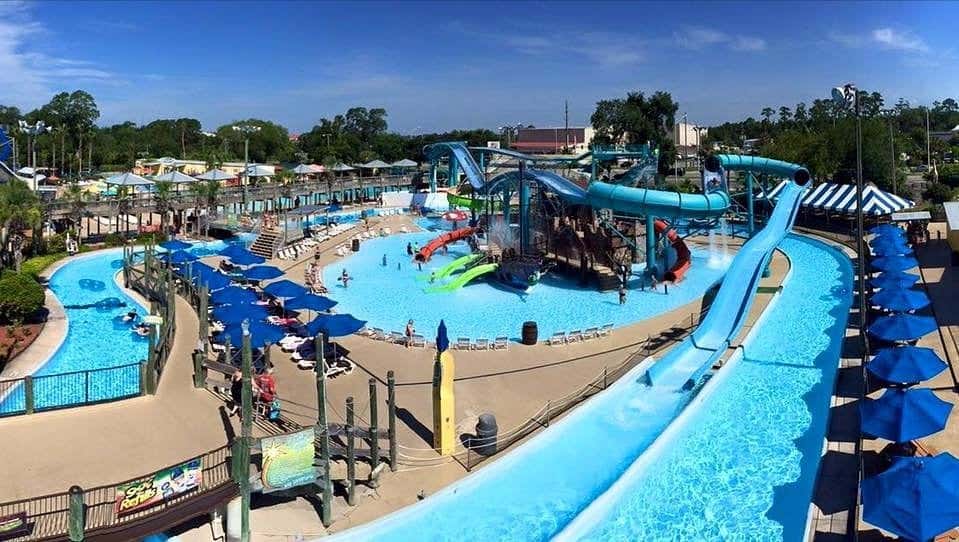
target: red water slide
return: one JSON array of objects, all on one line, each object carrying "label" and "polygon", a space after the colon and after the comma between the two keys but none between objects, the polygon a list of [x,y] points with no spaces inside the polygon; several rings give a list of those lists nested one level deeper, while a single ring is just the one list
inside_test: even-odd
[{"label": "red water slide", "polygon": [[468,237],[475,233],[476,228],[466,227],[443,234],[431,241],[418,252],[415,256],[415,261],[427,262],[435,251],[441,247],[446,245]]},{"label": "red water slide", "polygon": [[664,280],[670,281],[675,283],[681,281],[684,275],[691,266],[691,253],[683,240],[678,235],[667,223],[661,220],[655,220],[654,227],[657,234],[661,235],[665,232],[670,243],[676,251],[677,257],[675,264],[664,274]]}]

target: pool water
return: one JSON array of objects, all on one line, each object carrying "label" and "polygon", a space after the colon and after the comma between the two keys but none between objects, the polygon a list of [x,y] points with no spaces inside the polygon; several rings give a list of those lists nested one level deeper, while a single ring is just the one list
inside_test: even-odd
[{"label": "pool water", "polygon": [[[83,402],[86,396],[90,402],[140,394],[140,367],[127,365],[139,363],[147,357],[148,340],[131,332],[131,324],[120,320],[128,312],[135,309],[141,317],[149,311],[117,286],[115,276],[122,270],[122,248],[99,251],[73,258],[58,269],[49,279],[49,288],[64,307],[67,320],[67,333],[61,345],[35,373],[35,377],[62,375],[56,378],[37,378],[34,382],[35,403],[38,410]],[[16,389],[0,402],[0,413],[22,411],[24,407],[23,389]],[[191,250],[199,255],[211,254],[227,246],[223,240],[201,244]],[[107,299],[122,302],[125,306],[78,308],[72,306],[94,304]],[[84,376],[83,371],[107,368],[117,368]],[[249,242],[250,236],[244,235],[231,242]]]},{"label": "pool water", "polygon": [[[794,264],[779,301],[772,305],[749,339],[746,361],[732,362],[714,378],[692,390],[673,391],[644,385],[640,378],[647,368],[640,364],[613,385],[534,438],[480,470],[423,501],[367,525],[334,536],[331,540],[454,541],[524,540],[545,542],[559,535],[574,539],[579,537],[563,530],[572,522],[583,526],[578,535],[597,540],[776,540],[802,532],[825,427],[830,391],[850,298],[851,270],[848,260],[821,244],[790,237],[781,246]],[[597,513],[590,505],[598,499],[620,503],[609,487],[624,487],[623,474],[642,462],[649,447],[661,455],[645,463],[662,484],[641,489],[642,498],[634,498],[631,484],[617,494],[630,508],[608,507],[617,514]],[[695,399],[697,420],[681,423],[683,429],[710,435],[682,447],[666,427]],[[669,457],[684,457],[684,463],[668,464]],[[666,430],[668,441],[662,447],[657,439]],[[721,387],[701,396],[697,393]]]},{"label": "pool water", "polygon": [[561,539],[598,541],[655,540],[804,540],[806,519],[829,416],[829,407],[852,294],[852,267],[847,257],[814,241],[791,237],[781,245],[793,261],[792,275],[775,305],[746,343],[744,355],[723,369],[706,396],[699,398],[673,427],[634,465],[600,501],[584,513]]},{"label": "pool water", "polygon": [[[657,291],[641,291],[638,277],[632,281],[625,305],[619,305],[617,291],[599,292],[593,287],[580,287],[577,280],[549,272],[530,291],[523,293],[481,277],[452,292],[428,293],[430,274],[459,257],[469,254],[470,249],[465,241],[450,244],[445,254],[439,249],[420,271],[406,251],[408,242],[423,247],[438,235],[434,230],[373,239],[362,243],[361,250],[323,269],[323,278],[332,298],[339,302],[336,311],[350,314],[386,331],[404,329],[407,319],[413,319],[418,332],[431,337],[443,318],[451,337],[486,338],[506,336],[517,341],[525,321],[537,321],[540,341],[553,333],[601,326],[608,323],[620,327],[658,315],[696,300],[721,279],[729,262],[711,263],[707,251],[693,249],[693,265],[682,282],[669,286],[668,295],[661,286]],[[352,278],[345,289],[338,279],[344,269]],[[645,264],[636,264],[634,270],[641,273]],[[382,265],[385,255],[387,266]]]}]

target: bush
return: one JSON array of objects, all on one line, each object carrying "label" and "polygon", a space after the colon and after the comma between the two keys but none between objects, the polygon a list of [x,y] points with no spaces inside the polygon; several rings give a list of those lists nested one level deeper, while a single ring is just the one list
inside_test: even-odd
[{"label": "bush", "polygon": [[46,238],[46,244],[45,248],[48,253],[60,253],[66,251],[66,233],[61,233],[59,234],[55,234]]},{"label": "bush", "polygon": [[940,204],[946,201],[951,201],[954,196],[955,190],[947,185],[940,183],[931,183],[923,194],[923,198],[928,201],[933,203]]},{"label": "bush", "polygon": [[959,164],[945,164],[940,166],[938,170],[939,176],[939,181],[953,187],[959,187]]},{"label": "bush", "polygon": [[31,277],[35,280],[40,276],[45,269],[57,261],[67,256],[66,252],[58,252],[39,256],[32,257],[22,262],[21,267],[21,274],[25,274]]},{"label": "bush", "polygon": [[0,277],[0,318],[8,322],[21,322],[37,313],[43,307],[45,297],[43,288],[30,274],[22,273],[7,273]]}]

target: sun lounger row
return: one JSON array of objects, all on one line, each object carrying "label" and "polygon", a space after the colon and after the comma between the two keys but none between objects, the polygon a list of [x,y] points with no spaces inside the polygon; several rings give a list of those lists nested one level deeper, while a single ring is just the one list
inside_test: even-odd
[{"label": "sun lounger row", "polygon": [[492,340],[485,338],[476,339],[474,342],[470,338],[462,337],[458,337],[456,341],[452,346],[458,350],[508,350],[509,339],[505,336],[499,336]]},{"label": "sun lounger row", "polygon": [[608,336],[614,325],[609,323],[599,327],[593,327],[582,330],[573,330],[569,332],[557,332],[550,336],[547,341],[548,345],[567,344]]},{"label": "sun lounger row", "polygon": [[[365,335],[374,340],[383,341],[391,344],[406,345],[408,339],[403,333],[396,331],[386,332],[381,328],[373,328],[363,329],[357,334]],[[411,339],[410,346],[415,347],[424,348],[428,345],[424,336],[419,334],[414,334]]]}]

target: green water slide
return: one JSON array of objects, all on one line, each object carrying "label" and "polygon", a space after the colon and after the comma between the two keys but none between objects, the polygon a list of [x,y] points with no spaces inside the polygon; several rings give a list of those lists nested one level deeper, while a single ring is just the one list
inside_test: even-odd
[{"label": "green water slide", "polygon": [[494,271],[498,268],[498,264],[491,263],[478,266],[470,269],[458,276],[453,280],[445,285],[437,286],[427,289],[427,292],[433,293],[438,292],[449,292],[458,289],[471,281],[475,278]]},{"label": "green water slide", "polygon": [[[447,197],[448,203],[452,206],[463,207],[478,211],[484,211],[486,208],[486,199],[479,198],[475,199],[468,196],[464,196],[447,192]],[[493,201],[493,210],[498,211],[500,207],[500,201]]]},{"label": "green water slide", "polygon": [[[465,268],[475,261],[484,257],[482,254],[469,254],[456,259],[450,263],[435,271],[433,276],[437,279],[443,278]],[[416,277],[420,280],[424,280],[430,277],[426,275],[419,275]]]}]

